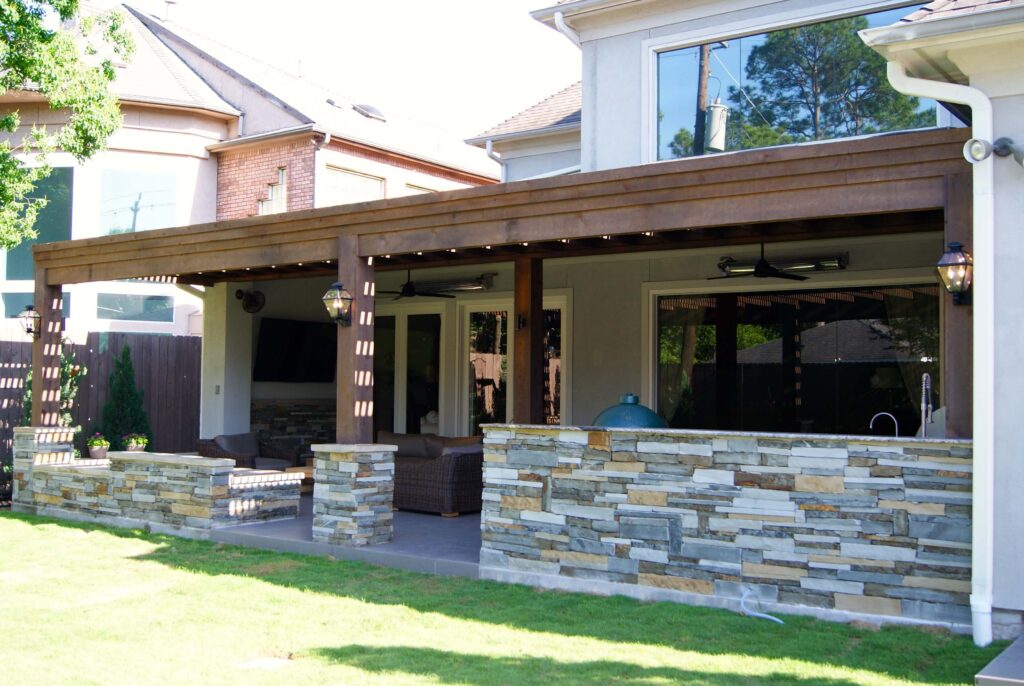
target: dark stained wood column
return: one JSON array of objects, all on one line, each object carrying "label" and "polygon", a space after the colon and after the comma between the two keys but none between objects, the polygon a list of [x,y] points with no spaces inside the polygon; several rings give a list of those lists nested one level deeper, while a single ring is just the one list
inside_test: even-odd
[{"label": "dark stained wood column", "polygon": [[543,260],[537,257],[517,256],[515,260],[514,311],[513,325],[514,329],[514,394],[512,422],[526,424],[540,424],[544,423],[543,410],[544,387],[543,382]]},{"label": "dark stained wood column", "polygon": [[353,294],[352,315],[352,326],[338,326],[337,371],[336,375],[337,413],[336,437],[337,443],[368,444],[373,442],[373,414],[374,270],[366,258],[359,258],[356,237],[341,236],[338,245],[338,280]]},{"label": "dark stained wood column", "polygon": [[32,386],[33,392],[31,422],[33,427],[59,427],[60,405],[60,360],[63,331],[63,318],[61,285],[47,285],[47,270],[37,268],[35,278],[34,307],[40,315],[40,335],[34,339],[32,348],[33,372]]},{"label": "dark stained wood column", "polygon": [[[952,296],[942,289],[941,296],[942,320],[942,366],[941,403],[946,407],[947,437],[967,438],[972,437],[973,405],[973,308],[968,305],[953,305]],[[945,231],[944,240],[946,244],[954,241],[962,243],[967,253],[972,251],[972,232],[973,186],[970,172],[946,176]]]},{"label": "dark stained wood column", "polygon": [[738,425],[737,414],[739,395],[737,367],[737,327],[738,321],[737,296],[733,294],[717,295],[716,320],[716,406],[717,429],[733,429]]},{"label": "dark stained wood column", "polygon": [[800,323],[796,316],[796,309],[787,310],[782,323],[782,374],[783,392],[785,400],[785,411],[788,415],[788,431],[801,432],[802,384],[802,367],[801,363],[802,347],[800,328]]}]

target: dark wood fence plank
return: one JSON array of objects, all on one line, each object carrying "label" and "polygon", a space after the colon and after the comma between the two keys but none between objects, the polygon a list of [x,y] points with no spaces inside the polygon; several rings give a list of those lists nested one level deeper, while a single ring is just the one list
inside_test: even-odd
[{"label": "dark wood fence plank", "polygon": [[[150,418],[153,435],[152,449],[161,452],[190,452],[195,450],[199,427],[199,384],[201,364],[201,338],[191,336],[176,337],[148,334],[91,332],[84,344],[73,346],[78,364],[88,367],[88,375],[83,379],[73,412],[74,418],[85,434],[101,423],[103,407],[106,401],[109,377],[114,367],[114,361],[126,343],[131,349],[137,384],[144,392],[144,406]],[[31,344],[26,341],[0,341],[0,453],[6,460],[10,460],[14,426],[21,426],[23,413],[22,400],[24,377],[31,365]]]}]

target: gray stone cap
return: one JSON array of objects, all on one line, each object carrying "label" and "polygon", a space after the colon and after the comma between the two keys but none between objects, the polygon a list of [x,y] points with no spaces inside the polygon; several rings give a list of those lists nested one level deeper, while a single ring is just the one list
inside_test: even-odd
[{"label": "gray stone cap", "polygon": [[115,451],[108,453],[108,457],[111,461],[137,463],[151,463],[176,465],[184,467],[209,467],[213,468],[222,467],[234,468],[235,460],[223,458],[210,458],[177,454],[141,452]]},{"label": "gray stone cap", "polygon": [[658,436],[688,438],[734,438],[805,441],[814,441],[844,443],[874,443],[890,445],[952,445],[966,447],[973,447],[972,439],[899,437],[862,435],[806,434],[715,430],[628,428],[585,426],[532,425],[528,424],[484,424],[480,427],[486,432],[490,430],[524,429],[554,433],[569,431],[624,433],[646,436]]},{"label": "gray stone cap", "polygon": [[314,452],[337,453],[363,453],[386,452],[396,452],[398,448],[396,445],[382,444],[313,444],[310,449]]}]

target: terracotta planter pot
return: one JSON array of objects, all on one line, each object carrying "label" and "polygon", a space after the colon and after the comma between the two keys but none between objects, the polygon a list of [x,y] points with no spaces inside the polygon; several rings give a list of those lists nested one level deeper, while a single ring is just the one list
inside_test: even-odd
[{"label": "terracotta planter pot", "polygon": [[90,458],[95,459],[107,459],[108,447],[90,446],[89,449],[89,454]]}]

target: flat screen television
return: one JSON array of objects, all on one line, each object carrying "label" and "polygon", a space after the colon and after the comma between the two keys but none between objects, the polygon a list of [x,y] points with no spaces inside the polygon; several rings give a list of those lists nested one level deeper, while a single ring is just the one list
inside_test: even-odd
[{"label": "flat screen television", "polygon": [[337,354],[337,325],[332,323],[266,318],[262,318],[259,325],[253,376],[253,380],[259,382],[315,383],[333,383],[335,378]]}]

